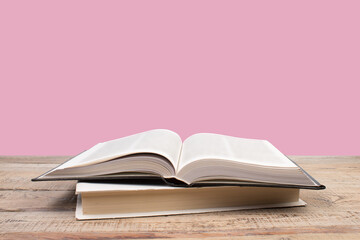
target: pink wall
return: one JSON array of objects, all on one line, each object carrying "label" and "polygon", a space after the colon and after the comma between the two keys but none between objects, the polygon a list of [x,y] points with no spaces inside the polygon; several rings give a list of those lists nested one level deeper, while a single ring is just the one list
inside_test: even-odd
[{"label": "pink wall", "polygon": [[359,103],[360,59],[360,1],[125,1],[0,1],[0,155],[66,155],[75,154],[100,142],[155,128],[165,128],[175,130],[184,138],[196,132],[211,132],[249,138],[267,139],[286,154],[309,155],[360,155]]}]

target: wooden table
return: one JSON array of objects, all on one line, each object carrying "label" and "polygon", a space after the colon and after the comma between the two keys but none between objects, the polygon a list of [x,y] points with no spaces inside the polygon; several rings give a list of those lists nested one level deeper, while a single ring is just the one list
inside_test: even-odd
[{"label": "wooden table", "polygon": [[360,157],[345,156],[331,157],[292,156],[291,158],[328,188],[322,191],[302,190],[301,198],[309,204],[305,207],[238,211],[184,215],[105,220],[76,221],[74,215],[76,196],[74,195],[75,181],[49,182],[31,182],[30,179],[37,176],[63,162],[70,157],[35,157],[25,156],[17,157],[13,156],[9,157],[3,156],[0,161],[0,239],[30,239],[39,238],[56,239],[60,238],[73,239],[87,239],[116,238],[127,239],[200,238],[205,237],[217,239],[239,238],[248,239],[360,239]]}]

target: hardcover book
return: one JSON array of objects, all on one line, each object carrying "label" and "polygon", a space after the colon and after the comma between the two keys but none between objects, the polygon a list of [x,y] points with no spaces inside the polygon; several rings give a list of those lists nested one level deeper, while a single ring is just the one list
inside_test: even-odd
[{"label": "hardcover book", "polygon": [[93,219],[137,217],[197,213],[248,209],[271,208],[304,206],[306,203],[299,199],[299,189],[293,188],[254,187],[234,186],[192,187],[194,188],[165,186],[146,184],[141,185],[133,184],[97,183],[82,182],[77,184],[76,191],[78,198],[76,210],[76,219],[80,220]]},{"label": "hardcover book", "polygon": [[110,180],[127,181],[131,179],[139,180],[156,179],[161,179],[169,185],[182,186],[193,186],[235,185],[248,186],[281,187],[317,189],[326,188],[318,182],[266,140],[248,139],[209,133],[201,133],[190,136],[183,143],[178,134],[172,131],[163,129],[155,129],[126,137],[97,144],[91,148],[83,152],[64,163],[36,178],[32,181],[59,180],[74,180],[89,181]]}]

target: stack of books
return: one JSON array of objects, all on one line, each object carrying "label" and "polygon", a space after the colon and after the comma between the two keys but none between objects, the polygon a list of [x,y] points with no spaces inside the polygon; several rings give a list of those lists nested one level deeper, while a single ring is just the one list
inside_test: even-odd
[{"label": "stack of books", "polygon": [[288,158],[266,140],[247,139],[208,133],[200,133],[191,136],[184,141],[173,131],[162,129],[157,129],[98,144],[55,168],[32,180],[35,181],[62,180],[78,180],[76,191],[78,198],[76,212],[76,218],[80,220],[179,214],[264,208],[305,206],[305,203],[299,197],[300,189],[312,189],[317,190],[325,188],[295,163]]}]

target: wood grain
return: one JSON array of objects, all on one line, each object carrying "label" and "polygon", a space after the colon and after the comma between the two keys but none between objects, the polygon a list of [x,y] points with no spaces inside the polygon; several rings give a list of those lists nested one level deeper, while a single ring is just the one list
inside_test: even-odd
[{"label": "wood grain", "polygon": [[360,156],[292,156],[291,158],[317,179],[321,183],[328,187],[324,191],[302,190],[301,198],[308,203],[307,207],[274,209],[252,210],[184,215],[85,221],[76,221],[74,217],[76,198],[74,194],[76,181],[48,182],[30,182],[31,179],[67,160],[70,157],[62,157],[2,156],[0,160],[0,239],[104,239],[162,239],[166,238],[179,239],[188,238],[196,239],[200,238],[225,239],[233,238],[252,239],[360,239]]}]

